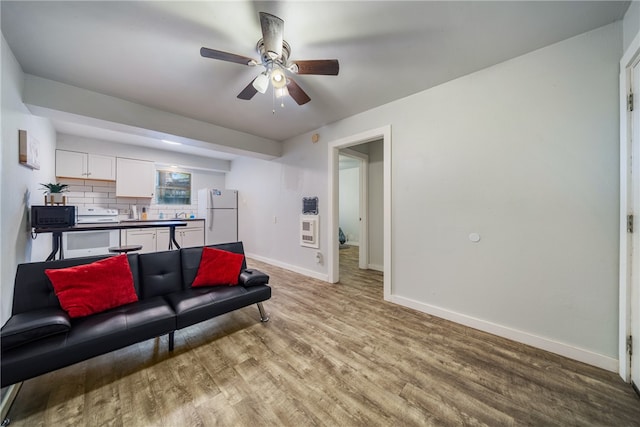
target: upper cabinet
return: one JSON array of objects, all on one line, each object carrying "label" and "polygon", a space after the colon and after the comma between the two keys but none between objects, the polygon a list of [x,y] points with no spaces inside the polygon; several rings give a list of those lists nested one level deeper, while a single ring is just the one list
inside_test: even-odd
[{"label": "upper cabinet", "polygon": [[92,154],[88,154],[88,178],[92,179],[107,180],[116,180],[116,157]]},{"label": "upper cabinet", "polygon": [[117,157],[116,197],[152,198],[155,190],[155,166],[153,162],[148,161],[124,158]]},{"label": "upper cabinet", "polygon": [[112,181],[116,179],[116,157],[62,150],[56,150],[56,177],[104,180]]},{"label": "upper cabinet", "polygon": [[116,197],[153,198],[155,190],[155,166],[154,162],[149,161],[116,157],[64,150],[56,150],[56,177],[116,181]]}]

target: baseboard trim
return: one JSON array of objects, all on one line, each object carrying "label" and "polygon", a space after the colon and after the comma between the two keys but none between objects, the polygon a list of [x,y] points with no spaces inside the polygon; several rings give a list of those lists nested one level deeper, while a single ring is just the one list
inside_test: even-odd
[{"label": "baseboard trim", "polygon": [[384,272],[384,267],[380,265],[374,264],[368,264],[367,268],[371,270],[379,271],[380,272]]},{"label": "baseboard trim", "polygon": [[265,257],[253,253],[245,252],[246,257],[255,259],[259,261],[292,271],[303,275],[327,282],[328,282],[328,274],[324,274],[289,264],[276,260]]},{"label": "baseboard trim", "polygon": [[12,404],[16,398],[19,391],[23,383],[21,382],[5,387],[7,388],[4,391],[0,405],[0,422],[4,422],[7,417]]},{"label": "baseboard trim", "polygon": [[389,300],[394,303],[470,327],[544,350],[581,362],[613,372],[618,372],[619,363],[617,359],[584,349],[549,339],[473,317],[396,295],[391,295]]}]

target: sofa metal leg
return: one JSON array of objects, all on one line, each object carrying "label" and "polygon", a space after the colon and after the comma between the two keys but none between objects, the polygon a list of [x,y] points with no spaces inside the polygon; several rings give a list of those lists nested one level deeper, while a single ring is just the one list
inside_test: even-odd
[{"label": "sofa metal leg", "polygon": [[267,322],[270,320],[264,309],[262,302],[258,302],[257,305],[260,313],[261,321],[262,322]]},{"label": "sofa metal leg", "polygon": [[168,334],[169,342],[169,351],[173,351],[174,349],[174,331],[173,331]]},{"label": "sofa metal leg", "polygon": [[18,383],[7,386],[2,397],[0,405],[0,418],[2,421],[0,426],[7,426],[11,423],[11,419],[8,416],[9,411],[17,396],[22,386],[23,382]]}]

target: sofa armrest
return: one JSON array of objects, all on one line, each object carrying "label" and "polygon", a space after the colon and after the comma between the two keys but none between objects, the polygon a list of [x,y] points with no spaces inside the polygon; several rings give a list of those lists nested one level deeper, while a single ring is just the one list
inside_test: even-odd
[{"label": "sofa armrest", "polygon": [[70,319],[67,313],[59,308],[51,307],[12,315],[1,329],[0,336],[2,351],[12,348],[43,338],[61,333],[67,332],[71,329]]},{"label": "sofa armrest", "polygon": [[241,272],[239,277],[238,284],[247,287],[251,286],[268,284],[269,280],[269,276],[261,271],[253,269],[246,269]]}]

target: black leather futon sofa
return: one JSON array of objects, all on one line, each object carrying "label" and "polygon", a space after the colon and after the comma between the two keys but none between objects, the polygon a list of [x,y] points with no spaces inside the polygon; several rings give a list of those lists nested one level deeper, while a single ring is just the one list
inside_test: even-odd
[{"label": "black leather futon sofa", "polygon": [[[173,350],[173,337],[175,331],[252,304],[257,304],[261,320],[268,321],[261,302],[271,298],[271,289],[268,285],[269,277],[260,271],[248,269],[243,258],[237,285],[191,287],[198,272],[203,247],[161,252],[126,255],[133,278],[133,283],[138,301],[86,316],[73,318],[63,309],[45,270],[89,264],[109,257],[102,256],[20,264],[17,269],[11,316],[1,330],[1,387],[7,386],[69,365],[149,339],[169,334],[169,350]],[[210,246],[210,247],[244,255],[242,242]]]}]

